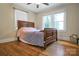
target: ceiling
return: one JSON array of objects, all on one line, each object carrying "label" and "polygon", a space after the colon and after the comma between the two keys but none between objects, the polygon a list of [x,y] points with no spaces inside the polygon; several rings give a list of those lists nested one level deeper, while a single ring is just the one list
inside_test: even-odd
[{"label": "ceiling", "polygon": [[37,4],[33,3],[34,4],[26,5],[26,9],[27,8],[32,11],[35,12],[41,12],[41,11],[51,7],[55,5],[56,4],[50,3],[48,4],[50,5],[38,4],[39,6],[39,8],[36,7]]},{"label": "ceiling", "polygon": [[27,9],[33,12],[38,13],[45,10],[58,6],[62,5],[62,3],[49,3],[49,5],[45,5],[41,3],[40,5],[39,3],[39,8],[36,7],[37,4],[36,3],[32,3],[28,5],[26,4],[28,3],[18,3],[15,5],[18,5]]}]

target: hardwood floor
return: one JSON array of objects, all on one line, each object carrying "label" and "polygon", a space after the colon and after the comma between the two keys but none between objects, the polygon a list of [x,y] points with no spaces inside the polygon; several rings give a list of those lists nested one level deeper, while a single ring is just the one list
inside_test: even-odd
[{"label": "hardwood floor", "polygon": [[46,48],[45,50],[39,47],[34,46],[23,43],[18,41],[13,41],[15,42],[4,43],[0,43],[0,56],[64,56],[62,55],[69,56],[79,56],[79,46],[74,44],[70,42],[64,41],[60,41],[53,43]]}]

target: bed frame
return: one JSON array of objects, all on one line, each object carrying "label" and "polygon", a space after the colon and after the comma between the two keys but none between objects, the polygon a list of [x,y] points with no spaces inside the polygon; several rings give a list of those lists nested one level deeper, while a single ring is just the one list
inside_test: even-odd
[{"label": "bed frame", "polygon": [[[44,38],[45,44],[44,42],[45,47],[43,48],[45,48],[51,43],[57,41],[57,30],[53,28],[46,28],[43,30],[41,31],[44,32]],[[34,22],[22,21],[18,20],[17,22],[18,28],[19,29],[22,27],[35,27],[35,26]],[[18,39],[19,41],[19,38]]]},{"label": "bed frame", "polygon": [[35,26],[33,22],[23,21],[19,20],[17,21],[18,29],[20,29],[22,27],[35,27]]}]

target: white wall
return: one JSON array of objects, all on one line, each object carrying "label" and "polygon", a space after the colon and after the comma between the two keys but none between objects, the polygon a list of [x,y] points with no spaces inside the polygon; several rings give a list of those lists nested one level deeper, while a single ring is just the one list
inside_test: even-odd
[{"label": "white wall", "polygon": [[[77,11],[78,11],[77,14],[77,20],[78,18],[77,24],[79,24],[79,3],[77,7],[78,8]],[[77,32],[79,36],[79,25],[77,25],[77,29],[78,27]]]},{"label": "white wall", "polygon": [[[4,3],[6,4],[0,3],[0,42],[2,42],[6,41],[4,42],[16,40],[15,38],[16,36],[16,32],[15,23],[14,12],[13,5],[11,4]],[[33,21],[34,23],[35,18],[35,14],[29,11],[28,14],[28,19],[29,21]],[[23,8],[19,6],[19,8],[23,10]],[[14,5],[14,7],[15,7],[15,6]],[[9,40],[9,38],[10,38],[10,39]]]},{"label": "white wall", "polygon": [[53,8],[49,10],[43,11],[43,12],[38,14],[37,16],[36,23],[37,26],[35,26],[39,29],[43,28],[42,27],[42,16],[51,14],[55,12],[64,11],[66,12],[66,31],[61,31],[63,32],[58,31],[58,38],[63,39],[69,39],[69,36],[74,33],[78,33],[78,27],[79,29],[78,24],[78,19],[77,18],[79,10],[78,12],[78,6],[75,4],[71,4],[69,5],[68,5],[60,7]]},{"label": "white wall", "polygon": [[[1,23],[0,28],[0,36],[5,35],[3,34],[8,33],[14,30],[14,25],[11,24],[14,24],[13,11],[13,10],[10,6],[9,4],[0,4],[0,25]],[[12,29],[12,30],[11,31],[11,29]]]}]

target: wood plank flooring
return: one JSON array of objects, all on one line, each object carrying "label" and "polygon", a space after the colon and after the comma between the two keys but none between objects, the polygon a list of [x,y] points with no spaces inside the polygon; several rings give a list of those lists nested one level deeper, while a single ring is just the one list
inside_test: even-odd
[{"label": "wood plank flooring", "polygon": [[59,41],[55,42],[48,46],[45,50],[39,47],[34,46],[26,44],[22,42],[16,41],[12,42],[2,43],[0,43],[0,56],[79,56],[79,46],[70,42],[64,41]]}]

